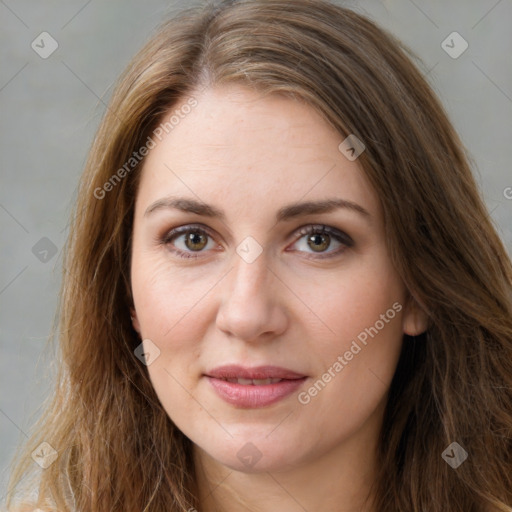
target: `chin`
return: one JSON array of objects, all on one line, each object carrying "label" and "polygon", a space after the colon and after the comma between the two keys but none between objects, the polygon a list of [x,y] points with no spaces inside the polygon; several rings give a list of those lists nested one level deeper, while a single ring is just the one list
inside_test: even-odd
[{"label": "chin", "polygon": [[233,470],[245,473],[257,474],[270,471],[277,472],[288,470],[295,466],[298,462],[297,444],[294,446],[287,446],[282,442],[270,441],[264,437],[269,434],[267,432],[259,440],[254,436],[240,436],[237,441],[232,441],[229,445],[225,445],[222,450],[213,450],[206,452],[219,463]]}]

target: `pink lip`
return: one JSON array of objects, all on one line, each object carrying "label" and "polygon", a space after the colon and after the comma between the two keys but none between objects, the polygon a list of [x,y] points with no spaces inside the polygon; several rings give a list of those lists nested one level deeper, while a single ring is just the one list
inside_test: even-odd
[{"label": "pink lip", "polygon": [[[261,366],[253,368],[247,368],[236,365],[227,365],[211,370],[205,375],[218,395],[227,402],[241,408],[256,408],[270,405],[286,397],[298,389],[307,377],[287,369],[274,366]],[[230,382],[223,379],[236,379],[234,378],[254,379],[281,378],[281,382],[271,384],[255,385],[247,385]]]},{"label": "pink lip", "polygon": [[249,368],[238,365],[225,365],[209,371],[204,375],[220,379],[240,378],[253,379],[280,378],[289,380],[302,379],[305,375],[280,367],[267,365]]}]

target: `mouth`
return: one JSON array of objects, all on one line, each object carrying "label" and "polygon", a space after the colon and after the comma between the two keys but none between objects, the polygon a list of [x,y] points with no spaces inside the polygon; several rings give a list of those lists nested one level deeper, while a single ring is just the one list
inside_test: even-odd
[{"label": "mouth", "polygon": [[275,378],[259,379],[232,378],[223,378],[218,380],[223,380],[227,382],[236,383],[242,385],[252,385],[259,386],[263,385],[274,384],[288,379]]},{"label": "mouth", "polygon": [[[251,368],[238,365],[226,365],[212,369],[206,373],[206,376],[226,380],[237,380],[256,381],[272,379],[273,380],[294,380],[304,378],[305,375],[286,368],[270,365],[260,366]],[[246,384],[250,384],[248,381]],[[257,383],[256,385],[262,385]]]},{"label": "mouth", "polygon": [[204,375],[208,380],[219,397],[228,403],[239,408],[259,408],[271,405],[289,396],[300,387],[307,378],[307,376],[282,367],[270,366],[262,366],[254,368],[248,368],[237,365],[230,365],[216,368]]}]

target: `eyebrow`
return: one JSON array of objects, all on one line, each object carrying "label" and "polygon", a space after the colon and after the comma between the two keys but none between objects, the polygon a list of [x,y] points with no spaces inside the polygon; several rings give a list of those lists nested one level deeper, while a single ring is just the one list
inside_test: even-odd
[{"label": "eyebrow", "polygon": [[[329,213],[342,208],[356,212],[369,221],[371,220],[371,215],[365,208],[354,202],[339,198],[329,198],[324,200],[295,203],[290,204],[279,209],[276,215],[276,222],[288,221],[295,218],[313,214]],[[164,209],[176,209],[182,211],[212,218],[217,218],[224,222],[226,221],[226,214],[220,209],[212,205],[189,198],[179,197],[165,197],[151,204],[145,211],[144,216],[147,216],[156,211]]]}]

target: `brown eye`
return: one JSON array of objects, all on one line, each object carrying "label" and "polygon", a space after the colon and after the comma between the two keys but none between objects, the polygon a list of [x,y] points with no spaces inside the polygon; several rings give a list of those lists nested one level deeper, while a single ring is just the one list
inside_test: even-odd
[{"label": "brown eye", "polygon": [[[312,252],[319,254],[318,258],[326,258],[336,256],[342,253],[345,249],[354,245],[353,240],[346,234],[339,230],[322,225],[316,225],[303,228],[296,234],[303,236],[293,245],[299,245],[304,237],[306,244],[302,244],[302,248],[308,248],[312,251],[302,251],[310,254]],[[333,244],[338,244],[338,249],[327,251]]]},{"label": "brown eye", "polygon": [[195,232],[190,232],[185,235],[185,244],[187,248],[193,251],[199,251],[203,249],[206,245],[208,240],[207,239],[207,235],[201,233]]},{"label": "brown eye", "polygon": [[[161,241],[164,245],[169,246],[170,250],[175,253],[180,257],[185,258],[196,258],[207,247],[209,240],[213,237],[206,231],[200,227],[188,226],[177,228],[172,230],[165,235]],[[192,254],[194,253],[199,253],[196,255]]]},{"label": "brown eye", "polygon": [[312,248],[316,252],[321,252],[328,248],[330,244],[330,236],[325,234],[313,234],[308,236],[307,240],[308,246]]}]

